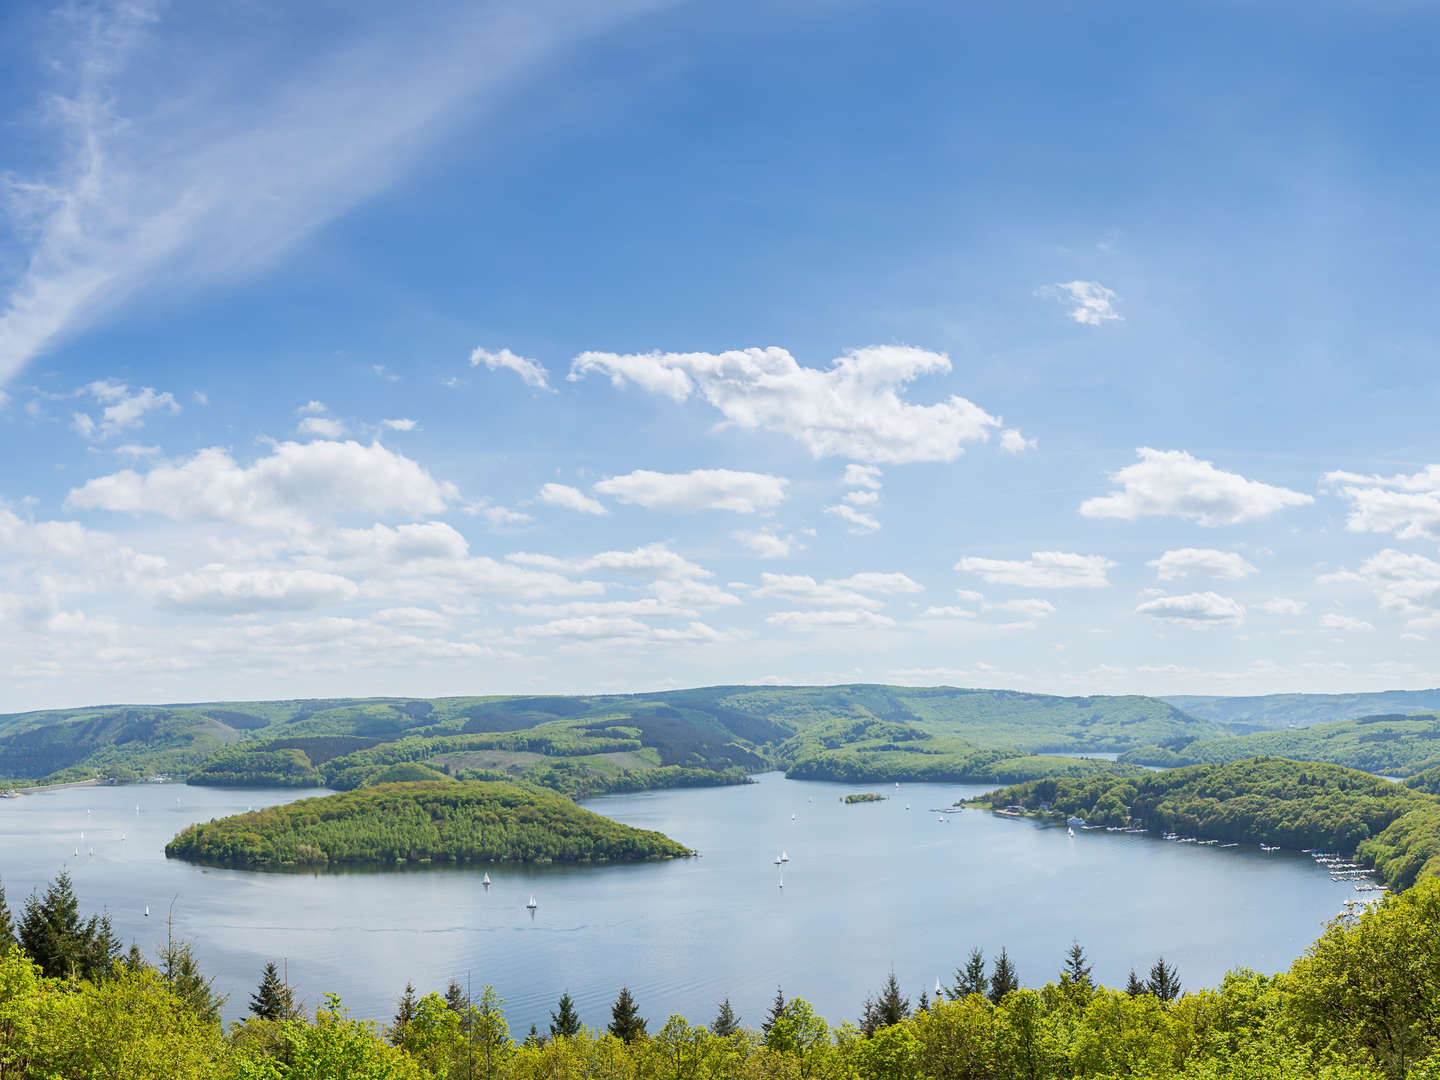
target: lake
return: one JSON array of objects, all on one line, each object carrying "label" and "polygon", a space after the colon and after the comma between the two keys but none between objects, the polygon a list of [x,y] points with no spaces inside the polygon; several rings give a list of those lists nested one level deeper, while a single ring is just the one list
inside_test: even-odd
[{"label": "lake", "polygon": [[[332,990],[358,1015],[388,1020],[407,979],[422,991],[443,990],[449,979],[496,986],[518,1037],[534,1022],[544,1027],[561,991],[569,989],[585,1023],[603,1026],[620,985],[628,984],[654,1028],[672,1011],[704,1023],[727,994],[745,1023],[757,1027],[778,986],[810,1001],[833,1023],[854,1017],[892,969],[911,998],[951,975],[977,944],[991,956],[1005,946],[1027,986],[1054,979],[1072,939],[1082,942],[1103,982],[1122,986],[1131,967],[1143,974],[1162,952],[1188,988],[1215,984],[1230,967],[1284,970],[1353,894],[1298,853],[1179,845],[1144,836],[1067,830],[970,810],[942,817],[931,811],[984,789],[952,784],[889,785],[885,802],[845,806],[838,800],[855,786],[790,780],[768,773],[754,785],[610,796],[588,801],[589,808],[628,824],[660,830],[703,853],[697,859],[614,867],[488,867],[494,885],[481,888],[482,867],[355,873],[265,873],[200,867],[164,858],[163,845],[187,824],[299,797],[305,793],[156,785],[70,789],[0,802],[0,873],[12,911],[63,868],[70,868],[84,912],[106,907],[121,938],[154,954],[173,898],[175,932],[194,940],[202,967],[230,997],[226,1017],[241,1016],[268,960],[287,961],[291,983],[311,1006]],[[782,876],[773,861],[783,848],[790,857]],[[523,906],[533,892],[539,907],[532,917]]]}]

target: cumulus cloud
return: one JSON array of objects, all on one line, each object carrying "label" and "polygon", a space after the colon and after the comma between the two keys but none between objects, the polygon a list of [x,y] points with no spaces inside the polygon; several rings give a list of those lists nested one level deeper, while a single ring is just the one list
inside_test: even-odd
[{"label": "cumulus cloud", "polygon": [[1108,322],[1123,321],[1123,317],[1116,310],[1113,303],[1119,298],[1114,291],[1094,281],[1075,280],[1063,283],[1056,283],[1040,292],[1074,305],[1068,312],[1070,318],[1083,325],[1100,326]]},{"label": "cumulus cloud", "polygon": [[832,579],[829,583],[840,587],[884,594],[911,594],[923,592],[924,587],[905,574],[898,572],[861,572],[842,579]]},{"label": "cumulus cloud", "polygon": [[1423,555],[1385,549],[1365,560],[1357,570],[1340,572],[1323,576],[1318,580],[1322,583],[1341,582],[1357,582],[1369,586],[1377,598],[1382,609],[1409,614],[1424,614],[1440,611],[1440,563]]},{"label": "cumulus cloud", "polygon": [[1155,569],[1159,580],[1166,581],[1184,578],[1191,573],[1204,574],[1220,580],[1239,580],[1257,572],[1257,568],[1238,554],[1214,549],[1184,548],[1166,551],[1158,558],[1145,564]]},{"label": "cumulus cloud", "polygon": [[1000,441],[1001,449],[1008,453],[1017,454],[1036,447],[1037,443],[1034,438],[1027,438],[1018,429],[1011,429],[1003,430]]},{"label": "cumulus cloud", "polygon": [[879,609],[884,603],[869,595],[863,590],[837,580],[820,582],[808,575],[767,573],[762,573],[762,584],[752,594],[758,598],[776,599],[791,604],[799,604],[811,607],[868,609]]},{"label": "cumulus cloud", "polygon": [[980,616],[977,611],[954,605],[930,606],[923,611],[922,616],[927,618],[946,619],[976,619]]},{"label": "cumulus cloud", "polygon": [[1002,560],[978,557],[965,557],[955,564],[956,571],[979,574],[986,583],[1034,588],[1102,588],[1109,585],[1108,570],[1117,564],[1103,556],[1049,551],[1033,553],[1028,560]]},{"label": "cumulus cloud", "polygon": [[1429,465],[1416,473],[1387,476],[1365,475],[1339,471],[1327,473],[1324,478],[1326,485],[1350,503],[1346,527],[1354,532],[1392,533],[1401,539],[1440,538],[1440,465]]},{"label": "cumulus cloud", "polygon": [[759,558],[770,559],[787,558],[804,547],[793,534],[782,535],[771,528],[751,531],[738,530],[731,533],[732,537],[742,544],[749,552]]},{"label": "cumulus cloud", "polygon": [[896,624],[893,618],[867,610],[805,610],[778,612],[767,617],[766,622],[783,628],[800,631],[855,630],[892,627]]},{"label": "cumulus cloud", "polygon": [[1323,628],[1347,632],[1369,632],[1374,630],[1374,626],[1370,623],[1354,617],[1335,613],[1327,613],[1321,616],[1320,623]]},{"label": "cumulus cloud", "polygon": [[671,353],[625,354],[586,352],[574,359],[568,378],[575,381],[593,373],[606,376],[619,388],[631,383],[681,404],[695,392],[720,412],[726,423],[748,430],[778,431],[798,441],[816,458],[842,455],[870,464],[953,461],[962,454],[965,444],[987,440],[1002,422],[970,401],[954,395],[930,405],[916,405],[904,400],[903,389],[920,376],[948,373],[952,367],[946,355],[904,346],[874,346],[847,352],[824,370],[801,366],[788,351],[778,348],[734,350],[721,353]]},{"label": "cumulus cloud", "polygon": [[470,363],[472,367],[483,365],[490,371],[507,370],[516,374],[528,385],[540,390],[553,391],[549,383],[547,371],[536,361],[517,355],[507,348],[502,348],[496,353],[477,347],[470,356]]},{"label": "cumulus cloud", "polygon": [[490,526],[497,528],[524,524],[534,520],[530,514],[493,503],[488,498],[482,498],[462,508],[464,514],[483,517]]},{"label": "cumulus cloud", "polygon": [[1307,602],[1298,599],[1277,597],[1264,602],[1260,606],[1265,613],[1275,615],[1301,615],[1307,610]]},{"label": "cumulus cloud", "polygon": [[507,559],[518,564],[538,567],[563,573],[612,572],[667,579],[681,579],[713,576],[712,572],[685,559],[662,543],[656,542],[629,551],[613,550],[586,557],[568,559],[537,553],[521,552],[508,555]]},{"label": "cumulus cloud", "polygon": [[177,464],[162,464],[142,473],[130,469],[92,479],[69,493],[65,503],[71,507],[163,516],[176,520],[207,519],[260,528],[309,529],[317,517],[352,512],[438,514],[460,496],[454,485],[437,479],[417,463],[376,443],[367,446],[354,442],[315,441],[307,443],[284,442],[274,446],[269,455],[243,467],[223,448],[208,448]]},{"label": "cumulus cloud", "polygon": [[877,491],[860,489],[848,492],[841,498],[843,502],[853,506],[860,506],[875,505],[879,500],[879,495]]},{"label": "cumulus cloud", "polygon": [[392,430],[403,432],[408,432],[414,430],[418,424],[416,420],[408,418],[393,418],[391,419],[384,419],[381,421],[384,426]]},{"label": "cumulus cloud", "polygon": [[590,515],[605,515],[610,512],[603,504],[571,486],[552,482],[544,484],[536,496],[542,503]]},{"label": "cumulus cloud", "polygon": [[840,518],[850,524],[850,532],[861,535],[877,531],[881,528],[881,524],[874,516],[858,510],[852,506],[844,503],[825,506],[824,512]]},{"label": "cumulus cloud", "polygon": [[158,582],[155,591],[162,604],[172,610],[218,614],[235,614],[260,611],[296,611],[355,600],[359,593],[359,587],[349,579],[339,575],[308,570],[258,569],[232,569],[216,563],[196,571]]},{"label": "cumulus cloud", "polygon": [[773,475],[722,469],[701,469],[677,474],[640,470],[602,480],[594,485],[595,492],[648,509],[678,512],[708,510],[726,510],[746,515],[774,508],[785,500],[788,480]]},{"label": "cumulus cloud", "polygon": [[1203,593],[1159,597],[1140,604],[1135,610],[1135,614],[1142,614],[1180,624],[1195,626],[1222,626],[1239,624],[1245,617],[1245,608],[1235,600],[1208,591]]},{"label": "cumulus cloud", "polygon": [[1046,600],[1038,598],[1018,598],[984,605],[987,611],[1009,612],[1022,615],[1032,620],[1038,620],[1049,616],[1057,610],[1054,604]]},{"label": "cumulus cloud", "polygon": [[157,392],[152,386],[133,391],[126,384],[107,379],[91,382],[77,391],[77,396],[90,397],[103,406],[98,418],[79,411],[73,415],[71,427],[87,439],[102,440],[122,432],[144,427],[147,415],[153,412],[180,413],[181,407],[170,392]]},{"label": "cumulus cloud", "polygon": [[300,420],[297,426],[297,431],[300,435],[330,440],[339,439],[345,434],[347,429],[345,423],[337,418],[326,416],[306,416]]},{"label": "cumulus cloud", "polygon": [[878,491],[882,485],[882,470],[875,466],[851,463],[846,466],[842,481],[847,486]]},{"label": "cumulus cloud", "polygon": [[1110,475],[1117,489],[1107,495],[1085,500],[1079,510],[1085,516],[1098,518],[1111,517],[1132,520],[1141,516],[1160,515],[1184,518],[1205,526],[1229,525],[1260,519],[1286,508],[1314,503],[1312,496],[1226,472],[1183,451],[1162,451],[1143,447],[1136,450],[1141,460]]}]

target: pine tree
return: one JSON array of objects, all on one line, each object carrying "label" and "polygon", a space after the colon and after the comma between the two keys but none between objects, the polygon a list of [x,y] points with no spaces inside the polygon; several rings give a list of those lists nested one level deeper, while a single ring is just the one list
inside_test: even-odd
[{"label": "pine tree", "polygon": [[1139,979],[1133,968],[1129,972],[1128,980],[1125,992],[1132,997],[1137,997],[1148,992],[1146,985]]},{"label": "pine tree", "polygon": [[1062,983],[1067,981],[1071,984],[1093,986],[1092,969],[1082,947],[1075,941],[1067,952],[1065,964],[1061,974]]},{"label": "pine tree", "polygon": [[1163,1002],[1169,1002],[1178,997],[1181,991],[1181,985],[1175,966],[1167,965],[1161,955],[1151,968],[1146,985],[1147,991]]},{"label": "pine tree", "polygon": [[444,995],[447,1007],[450,1011],[458,1013],[464,1017],[467,1013],[471,1003],[468,996],[455,980],[451,980]]},{"label": "pine tree", "polygon": [[[266,963],[259,986],[250,999],[249,1012],[261,1019],[279,1021],[294,1018],[297,1012],[291,989],[283,980],[275,962]],[[411,1007],[413,1011],[413,988],[407,984],[407,991],[411,996]]]},{"label": "pine tree", "polygon": [[608,1026],[608,1032],[628,1044],[646,1036],[646,1021],[639,1016],[637,1006],[627,986],[622,988],[612,1008],[612,1021]]},{"label": "pine tree", "polygon": [[716,1018],[710,1026],[711,1033],[718,1037],[727,1038],[737,1033],[740,1029],[739,1021],[734,1012],[728,996],[720,1004]]},{"label": "pine tree", "polygon": [[982,950],[976,947],[972,951],[965,967],[956,971],[956,982],[948,991],[948,996],[953,1000],[962,1000],[973,994],[986,994],[988,987],[985,959]]},{"label": "pine tree", "polygon": [[68,872],[62,871],[41,898],[32,893],[27,900],[17,936],[22,947],[48,977],[76,977],[94,980],[105,978],[111,974],[121,953],[121,947],[113,932],[108,915],[97,915],[82,923],[79,916],[78,902]]},{"label": "pine tree", "polygon": [[1019,989],[1019,980],[1013,965],[1009,959],[1007,950],[1002,947],[1001,953],[994,963],[989,985],[989,999],[997,1006],[1007,994]]},{"label": "pine tree", "polygon": [[785,1001],[782,988],[777,985],[777,993],[765,1020],[761,1026],[762,1033],[768,1035],[775,1022],[782,1018],[785,1012]]},{"label": "pine tree", "polygon": [[930,1011],[930,1003],[927,991],[923,989],[918,1000],[917,1013]]},{"label": "pine tree", "polygon": [[909,1001],[901,995],[893,970],[888,977],[879,997],[866,1000],[861,1025],[866,1034],[870,1035],[881,1028],[900,1023],[910,1015]]},{"label": "pine tree", "polygon": [[573,1038],[580,1033],[582,1026],[572,1000],[568,992],[563,993],[557,1005],[557,1011],[551,1013],[551,1021],[549,1027],[551,1038]]},{"label": "pine tree", "polygon": [[124,957],[120,962],[125,971],[131,974],[137,974],[148,969],[149,965],[146,961],[142,952],[137,944],[132,943]]},{"label": "pine tree", "polygon": [[228,995],[218,995],[213,988],[214,979],[203,976],[195,957],[193,943],[183,938],[176,938],[171,935],[159,954],[159,972],[172,993],[182,1000],[202,1019],[217,1022]]},{"label": "pine tree", "polygon": [[0,952],[5,951],[9,946],[17,943],[16,930],[13,917],[7,905],[3,885],[0,885]]}]

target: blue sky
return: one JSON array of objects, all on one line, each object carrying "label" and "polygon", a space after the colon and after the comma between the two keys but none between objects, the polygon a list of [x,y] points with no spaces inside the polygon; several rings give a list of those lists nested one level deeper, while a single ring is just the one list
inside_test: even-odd
[{"label": "blue sky", "polygon": [[1426,132],[1437,91],[1437,12],[1409,3],[1010,5],[570,3],[284,5],[253,0],[222,13],[148,2],[6,5],[0,36],[0,707],[315,695],[650,689],[721,682],[881,681],[1011,687],[1063,693],[1328,691],[1430,686],[1440,615],[1440,512],[1432,279],[1438,155]]}]

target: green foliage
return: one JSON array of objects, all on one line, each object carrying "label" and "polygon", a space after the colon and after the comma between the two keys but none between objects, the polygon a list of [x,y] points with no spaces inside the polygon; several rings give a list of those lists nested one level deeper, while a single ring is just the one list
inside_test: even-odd
[{"label": "green foliage", "polygon": [[862,1013],[861,1028],[866,1035],[872,1035],[881,1028],[899,1023],[910,1016],[909,1000],[902,995],[892,970],[879,994],[866,1000]]},{"label": "green foliage", "polygon": [[710,1025],[710,1030],[714,1035],[724,1038],[735,1035],[741,1030],[739,1020],[732,1007],[729,999],[727,996],[719,1005],[716,1017]]},{"label": "green foliage", "polygon": [[995,806],[1020,805],[1033,810],[1078,816],[1093,824],[1114,825],[1137,821],[1150,829],[1236,842],[1267,842],[1293,848],[1322,848],[1354,851],[1375,866],[1389,885],[1403,888],[1440,870],[1440,800],[1363,773],[1336,766],[1277,758],[1257,758],[1220,765],[1191,766],[1131,779],[1106,778],[1041,780],[992,792],[984,797]]},{"label": "green foliage", "polygon": [[[270,961],[265,967],[260,984],[250,1000],[249,1012],[261,1020],[276,1021],[292,1019],[299,1015],[291,988],[285,983],[275,963]],[[413,988],[407,986],[407,993],[413,995]]]},{"label": "green foliage", "polygon": [[27,900],[17,936],[24,951],[39,967],[43,975],[51,978],[74,977],[86,979],[102,979],[112,974],[120,954],[120,945],[113,933],[108,915],[93,915],[87,920],[81,921],[78,902],[68,872],[62,871],[47,889],[43,897],[32,894]]},{"label": "green foliage", "polygon": [[1248,726],[1253,729],[1283,729],[1307,727],[1317,723],[1384,714],[1411,714],[1440,710],[1440,689],[1415,691],[1389,691],[1347,694],[1290,693],[1243,697],[1217,696],[1168,696],[1162,699],[1194,717],[1234,726]]},{"label": "green foliage", "polygon": [[1144,747],[1126,752],[1120,760],[1142,764],[1169,767],[1185,764],[1222,763],[1258,756],[1277,756],[1303,761],[1332,763],[1372,773],[1393,776],[1408,776],[1440,765],[1440,714],[1418,715],[1375,715],[1340,721],[1317,723],[1298,730],[1272,731],[1196,741],[1178,748]]},{"label": "green foliage", "polygon": [[551,1038],[572,1038],[581,1032],[581,1024],[572,999],[566,991],[558,1001],[556,1011],[551,1013],[549,1031]]},{"label": "green foliage", "polygon": [[988,994],[992,1004],[1001,1004],[1007,996],[1020,988],[1018,974],[1008,956],[1008,952],[1003,948],[994,962],[990,976]]},{"label": "green foliage", "polygon": [[166,845],[167,855],[198,861],[256,867],[370,865],[439,861],[459,863],[632,861],[689,854],[686,848],[657,832],[630,828],[592,813],[551,792],[505,782],[461,782],[448,781],[386,785],[287,804],[191,826]]},{"label": "green foliage", "polygon": [[628,987],[623,986],[612,1008],[612,1018],[608,1028],[609,1034],[627,1044],[644,1038],[646,1033],[646,1022],[639,1014],[637,1005]]}]

